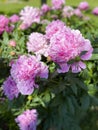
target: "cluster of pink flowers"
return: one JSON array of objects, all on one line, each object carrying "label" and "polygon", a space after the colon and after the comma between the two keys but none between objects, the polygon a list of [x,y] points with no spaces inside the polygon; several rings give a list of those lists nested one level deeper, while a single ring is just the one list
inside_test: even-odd
[{"label": "cluster of pink flowers", "polygon": [[48,43],[46,38],[43,34],[35,32],[36,33],[31,33],[29,37],[29,41],[27,42],[27,46],[28,52],[32,52],[36,54],[36,56],[40,58],[41,55],[47,56],[48,55],[47,52],[48,47]]},{"label": "cluster of pink flowers", "polygon": [[[10,32],[12,29],[11,25],[15,26],[13,24],[19,21],[21,22],[19,28],[24,30],[31,26],[32,26],[33,23],[48,24],[46,27],[45,34],[42,34],[38,32],[34,32],[29,35],[27,43],[26,42],[27,52],[25,52],[29,54],[20,56],[19,55],[18,59],[11,61],[10,64],[11,69],[10,72],[10,76],[4,81],[3,85],[3,89],[4,93],[8,98],[9,100],[13,100],[13,99],[18,97],[20,93],[21,94],[26,95],[30,95],[34,92],[35,88],[39,87],[38,83],[36,83],[37,79],[42,78],[43,78],[47,79],[48,77],[49,69],[48,71],[48,66],[43,62],[41,60],[45,61],[45,60],[49,58],[49,66],[51,63],[59,65],[57,69],[58,73],[65,73],[70,71],[73,73],[77,73],[86,68],[86,64],[83,62],[90,59],[92,55],[93,49],[89,40],[84,38],[79,30],[75,30],[70,28],[66,26],[64,22],[57,20],[51,22],[47,20],[46,21],[44,20],[40,22],[41,16],[51,10],[51,8],[46,4],[44,4],[41,8],[41,10],[28,6],[24,7],[24,9],[20,11],[20,16],[19,16],[15,14],[8,18],[4,15],[0,15],[0,34],[1,34],[5,31]],[[62,9],[62,16],[70,18],[71,16],[75,15],[79,17],[83,16],[81,10],[86,10],[90,7],[89,6],[87,2],[81,2],[78,7],[79,8],[74,9],[70,6],[64,6],[65,2],[65,0],[52,0],[52,11]],[[16,123],[17,123],[21,130],[36,130],[37,123],[37,119],[38,115],[36,109],[31,109],[33,110],[27,110],[25,111],[15,119]],[[8,45],[12,48],[16,47],[17,43],[13,39],[9,41]],[[92,13],[96,15],[98,15],[98,7],[96,7],[93,11]],[[50,17],[56,19],[60,16],[58,16],[54,14]]]},{"label": "cluster of pink flowers", "polygon": [[85,2],[81,2],[78,7],[80,10],[88,10],[89,9],[89,5],[88,2],[84,1]]},{"label": "cluster of pink flowers", "polygon": [[64,73],[69,71],[71,67],[73,73],[76,73],[81,71],[81,69],[85,69],[86,65],[83,62],[83,60],[87,60],[90,59],[90,58],[92,54],[93,49],[89,40],[84,38],[80,32],[79,30],[71,30],[70,28],[66,27],[64,28],[61,29],[63,30],[60,30],[56,33],[50,38],[50,45],[48,53],[49,57],[50,55],[51,60],[52,60],[58,64],[59,64],[60,68],[59,70],[58,68],[58,72],[60,73]]},{"label": "cluster of pink flowers", "polygon": [[16,123],[18,123],[18,124],[20,128],[20,130],[36,130],[37,122],[37,114],[38,116],[36,109],[31,109],[33,110],[27,110],[25,111],[15,119]]},{"label": "cluster of pink flowers", "polygon": [[80,9],[78,8],[75,9],[70,6],[64,6],[63,10],[62,11],[62,16],[64,17],[68,17],[69,18],[74,15],[79,16],[77,17],[82,17],[83,15]]},{"label": "cluster of pink flowers", "polygon": [[65,25],[62,21],[58,20],[54,21],[51,22],[51,24],[50,22],[46,28],[46,32],[45,30],[46,34],[46,38],[49,39],[56,33],[61,30],[62,30],[62,28],[66,27],[63,25]]},{"label": "cluster of pink flowers", "polygon": [[9,18],[3,15],[0,15],[0,33],[1,35],[4,31],[9,32],[10,32],[14,29],[14,25],[11,23],[15,23],[19,21],[19,16],[17,15],[13,15]]},{"label": "cluster of pink flowers", "polygon": [[53,9],[57,10],[63,8],[61,7],[65,4],[65,0],[52,0],[52,3]]},{"label": "cluster of pink flowers", "polygon": [[40,11],[38,8],[34,8],[29,6],[26,6],[26,8],[25,6],[23,10],[21,10],[20,15],[20,19],[22,22],[22,24],[20,26],[21,29],[25,29],[31,26],[33,22],[34,23],[39,23],[40,21],[40,14],[41,16]]},{"label": "cluster of pink flowers", "polygon": [[[21,56],[15,61],[11,64],[11,76],[4,82],[3,86],[5,95],[7,95],[8,98],[12,100],[13,98],[18,96],[18,93],[20,93],[24,95],[30,95],[35,90],[33,89],[38,87],[38,86],[35,82],[37,77],[44,78],[48,78],[48,66],[44,64],[44,63],[40,61],[41,57],[41,55],[43,55],[47,57],[49,56],[51,59],[53,61],[59,65],[61,67],[58,70],[59,73],[63,73],[67,72],[71,69],[73,73],[76,73],[81,71],[81,70],[86,68],[86,66],[83,61],[85,60],[89,60],[92,55],[92,53],[93,49],[89,40],[84,38],[80,32],[79,30],[73,30],[65,26],[65,25],[62,21],[58,20],[51,22],[46,28],[46,34],[44,35],[40,33],[34,32],[36,33],[31,33],[30,37],[29,35],[29,40],[27,43],[28,52],[32,52],[37,56],[31,55],[33,56],[29,55],[25,56],[26,55]],[[10,45],[13,46],[14,46],[17,44],[13,41],[11,41]]]},{"label": "cluster of pink flowers", "polygon": [[98,16],[98,7],[97,7],[93,9],[92,13],[97,16]]}]

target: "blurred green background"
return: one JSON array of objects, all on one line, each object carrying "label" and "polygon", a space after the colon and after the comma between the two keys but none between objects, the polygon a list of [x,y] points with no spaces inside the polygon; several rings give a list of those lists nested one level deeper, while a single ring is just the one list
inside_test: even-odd
[{"label": "blurred green background", "polygon": [[[10,15],[14,13],[19,13],[19,12],[24,6],[28,6],[29,4],[29,6],[40,7],[41,5],[41,0],[0,0],[0,14],[3,14]],[[95,22],[96,23],[98,24],[98,17],[96,17],[91,13],[94,7],[98,6],[98,0],[85,0],[89,3],[90,7],[89,11],[90,13],[89,14],[91,15],[89,15]],[[66,5],[74,6],[74,7],[78,6],[81,1],[84,1],[82,0],[73,0],[75,1],[70,0],[66,0]],[[46,0],[48,5],[51,5],[51,0]]]},{"label": "blurred green background", "polygon": [[[39,7],[41,4],[41,0],[0,0],[0,12],[9,13],[16,12],[25,6],[30,5],[31,6],[35,6]],[[75,1],[71,0],[66,0],[66,5],[69,5],[76,6],[82,1],[84,0],[73,0]],[[94,7],[98,6],[98,0],[86,0],[89,4],[91,9],[95,8]],[[47,2],[50,6],[51,4],[51,0],[47,0]]]}]

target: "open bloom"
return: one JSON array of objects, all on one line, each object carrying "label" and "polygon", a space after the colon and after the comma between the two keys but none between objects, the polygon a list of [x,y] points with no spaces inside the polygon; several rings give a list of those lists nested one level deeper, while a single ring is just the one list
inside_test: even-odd
[{"label": "open bloom", "polygon": [[54,20],[56,21],[52,21],[51,24],[50,22],[46,28],[46,38],[49,39],[56,33],[60,30],[62,30],[63,29],[65,24],[61,21],[59,20]]},{"label": "open bloom", "polygon": [[43,4],[41,8],[41,13],[42,15],[48,12],[48,10],[49,12],[51,8],[46,4]]},{"label": "open bloom", "polygon": [[17,15],[15,14],[13,15],[9,18],[9,19],[11,23],[15,23],[19,21],[20,19],[21,18]]},{"label": "open bloom", "polygon": [[0,15],[0,27],[4,28],[4,27],[8,26],[9,20],[6,16],[2,15]]},{"label": "open bloom", "polygon": [[92,54],[93,49],[89,40],[84,38],[80,32],[79,30],[71,30],[70,28],[66,27],[59,31],[51,37],[50,42],[50,46],[49,51],[48,53],[51,59],[58,64],[59,64],[60,68],[59,70],[58,68],[58,72],[61,73],[68,72],[71,67],[73,73],[74,72],[80,72],[82,68],[83,70],[85,67],[84,63],[80,62],[82,60],[86,60],[91,59],[89,58],[93,55]]},{"label": "open bloom", "polygon": [[74,14],[79,17],[82,17],[83,15],[80,9],[79,10],[78,8],[74,10]]},{"label": "open bloom", "polygon": [[27,42],[27,46],[28,52],[34,52],[37,56],[41,56],[42,55],[47,56],[48,55],[47,52],[48,47],[48,43],[46,38],[43,34],[35,32],[36,33],[31,33],[29,37],[29,41]]},{"label": "open bloom", "polygon": [[0,34],[1,34],[5,31],[9,32],[10,31],[9,28],[8,23],[9,25],[9,20],[6,16],[2,15],[0,15]]},{"label": "open bloom", "polygon": [[98,7],[97,7],[93,9],[92,13],[97,16],[98,16]]},{"label": "open bloom", "polygon": [[20,15],[20,19],[24,25],[27,25],[25,26],[29,27],[33,24],[31,23],[39,23],[40,21],[40,10],[38,8],[34,8],[29,6],[26,6],[26,8],[25,6],[23,10],[21,10]]},{"label": "open bloom", "polygon": [[4,81],[3,85],[3,89],[4,93],[8,98],[10,100],[14,99],[16,97],[17,99],[19,92],[17,86],[15,82],[11,76],[10,76]]},{"label": "open bloom", "polygon": [[79,6],[77,7],[81,10],[88,10],[89,9],[89,5],[88,2],[84,1],[85,2],[80,2]]},{"label": "open bloom", "polygon": [[33,92],[35,87],[39,87],[38,86],[35,82],[36,77],[44,78],[48,78],[48,67],[42,62],[37,59],[37,57],[29,55],[30,56],[28,56],[22,55],[24,56],[20,56],[19,59],[15,60],[17,61],[13,63],[11,67],[11,75],[16,83],[17,85],[17,87],[20,93],[22,93],[24,95],[29,95]]},{"label": "open bloom", "polygon": [[52,3],[53,9],[57,10],[62,8],[62,5],[65,4],[65,0],[52,0]]},{"label": "open bloom", "polygon": [[31,109],[33,110],[27,110],[25,111],[15,119],[16,123],[18,123],[18,125],[20,129],[21,130],[36,130],[37,122],[37,114],[38,116],[36,109]]},{"label": "open bloom", "polygon": [[69,19],[72,15],[73,17],[74,11],[74,9],[70,6],[65,6],[63,9],[63,14],[62,12],[63,17],[68,17]]}]

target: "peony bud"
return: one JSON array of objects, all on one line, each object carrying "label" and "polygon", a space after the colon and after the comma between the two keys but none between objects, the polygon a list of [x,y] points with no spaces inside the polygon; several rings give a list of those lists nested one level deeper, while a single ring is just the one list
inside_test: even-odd
[{"label": "peony bud", "polygon": [[15,47],[16,46],[16,42],[13,40],[12,39],[9,43],[10,46]]}]

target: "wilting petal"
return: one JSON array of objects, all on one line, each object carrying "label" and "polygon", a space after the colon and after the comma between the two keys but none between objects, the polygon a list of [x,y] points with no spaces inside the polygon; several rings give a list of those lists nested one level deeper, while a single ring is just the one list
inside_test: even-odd
[{"label": "wilting petal", "polygon": [[71,65],[72,71],[73,73],[77,73],[81,71],[81,70],[86,68],[85,62],[84,64],[82,61],[78,61],[80,62],[76,62]]},{"label": "wilting petal", "polygon": [[57,69],[58,73],[64,73],[69,71],[70,65],[69,66],[66,62],[65,64],[60,64],[60,69]]}]

